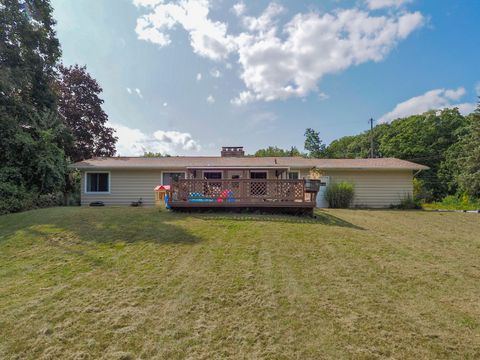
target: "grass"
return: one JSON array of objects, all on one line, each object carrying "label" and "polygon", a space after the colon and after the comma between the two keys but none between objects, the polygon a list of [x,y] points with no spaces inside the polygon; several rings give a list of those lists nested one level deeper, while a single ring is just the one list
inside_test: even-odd
[{"label": "grass", "polygon": [[54,208],[0,216],[0,359],[240,359],[377,359],[478,359],[480,355],[480,218],[477,214],[350,210],[319,211],[317,219],[276,216],[209,214],[176,214],[152,209],[130,208]]}]

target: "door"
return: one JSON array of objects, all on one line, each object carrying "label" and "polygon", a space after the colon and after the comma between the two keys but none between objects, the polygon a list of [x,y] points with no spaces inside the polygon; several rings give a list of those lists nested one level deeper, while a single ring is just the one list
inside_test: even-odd
[{"label": "door", "polygon": [[330,181],[330,177],[328,176],[324,176],[320,178],[320,186],[319,191],[317,195],[316,202],[316,206],[319,208],[328,208],[328,203],[325,198],[325,193]]}]

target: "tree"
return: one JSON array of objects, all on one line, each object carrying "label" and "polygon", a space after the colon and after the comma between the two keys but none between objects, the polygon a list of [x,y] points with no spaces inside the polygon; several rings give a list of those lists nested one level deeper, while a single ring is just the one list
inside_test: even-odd
[{"label": "tree", "polygon": [[289,157],[302,156],[302,155],[296,147],[292,146],[289,150],[285,150],[275,146],[269,146],[268,148],[262,149],[257,150],[255,154],[256,157]]},{"label": "tree", "polygon": [[55,22],[52,17],[52,9],[48,0],[3,0],[0,9],[0,191],[0,212],[18,211],[34,205],[42,194],[49,194],[59,191],[64,185],[65,160],[62,148],[69,143],[69,137],[58,117],[56,110],[55,95],[51,85],[54,80],[55,68],[61,53],[59,43],[54,30]]},{"label": "tree", "polygon": [[70,130],[74,138],[72,146],[65,149],[66,155],[74,162],[98,156],[113,156],[116,151],[115,146],[117,139],[114,135],[114,129],[107,126],[108,117],[102,108],[103,101],[100,97],[102,89],[97,82],[87,71],[85,66],[74,65],[69,67],[59,66],[59,76],[56,84],[56,88],[58,95],[58,108],[65,124]]},{"label": "tree", "polygon": [[144,152],[144,155],[143,153],[142,157],[147,158],[158,158],[165,157],[169,157],[171,156],[167,154],[163,154],[159,152],[158,153],[152,152]]},{"label": "tree", "polygon": [[305,139],[304,148],[309,152],[308,156],[312,158],[322,158],[326,157],[326,146],[322,142],[320,138],[319,133],[311,128],[307,128],[305,132]]},{"label": "tree", "polygon": [[459,159],[463,165],[459,180],[462,189],[472,196],[480,197],[480,100],[474,113],[470,115],[469,133],[462,139],[462,143],[464,158]]}]

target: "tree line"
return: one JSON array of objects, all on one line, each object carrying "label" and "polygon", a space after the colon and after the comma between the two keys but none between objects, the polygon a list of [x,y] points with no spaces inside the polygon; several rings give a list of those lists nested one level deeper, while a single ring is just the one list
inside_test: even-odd
[{"label": "tree line", "polygon": [[52,16],[52,8],[47,0],[4,0],[0,9],[0,214],[40,206],[56,204],[65,201],[65,195],[78,185],[78,177],[67,167],[69,163],[97,156],[110,156],[115,154],[116,139],[113,129],[106,125],[108,118],[102,107],[103,101],[100,97],[102,90],[96,80],[91,77],[84,66],[63,66],[61,62],[61,48],[54,29],[55,21]]},{"label": "tree line", "polygon": [[471,115],[463,116],[457,108],[438,111],[432,111],[395,120],[390,123],[378,124],[372,131],[366,131],[356,135],[343,137],[335,140],[327,146],[322,142],[319,132],[309,128],[305,133],[304,153],[299,152],[295,147],[295,153],[275,147],[270,147],[257,151],[255,155],[260,156],[301,156],[313,158],[366,158],[370,157],[371,141],[372,136],[374,140],[374,157],[393,157],[415,162],[429,166],[430,170],[422,171],[417,175],[416,188],[417,196],[428,202],[441,199],[448,195],[455,195],[466,194],[473,197],[480,197],[480,101],[477,108]]}]

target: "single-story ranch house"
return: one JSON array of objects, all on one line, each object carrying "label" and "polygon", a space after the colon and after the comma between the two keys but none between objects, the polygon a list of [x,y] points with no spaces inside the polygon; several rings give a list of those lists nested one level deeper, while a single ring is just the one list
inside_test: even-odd
[{"label": "single-story ranch house", "polygon": [[[170,200],[172,207],[301,207],[306,208],[327,207],[323,194],[329,183],[347,181],[353,183],[355,188],[354,207],[382,208],[398,203],[407,196],[412,196],[414,174],[429,167],[394,158],[354,159],[310,159],[298,157],[261,157],[245,156],[242,147],[223,147],[220,156],[213,157],[197,156],[182,156],[155,158],[125,157],[94,158],[76,163],[71,166],[81,171],[81,205],[87,205],[93,202],[101,201],[106,205],[128,205],[141,199],[144,205],[151,206],[155,204],[154,188],[159,185],[170,185]],[[312,178],[320,181],[319,193],[312,197],[309,190],[309,182]]]}]

